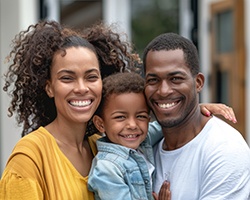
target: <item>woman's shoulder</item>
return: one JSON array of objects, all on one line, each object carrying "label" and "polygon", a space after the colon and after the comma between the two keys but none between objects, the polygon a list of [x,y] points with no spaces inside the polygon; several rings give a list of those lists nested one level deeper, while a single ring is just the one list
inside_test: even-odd
[{"label": "woman's shoulder", "polygon": [[93,155],[96,155],[97,154],[97,150],[96,141],[103,136],[99,134],[94,134],[88,137],[88,141],[92,151]]},{"label": "woman's shoulder", "polygon": [[39,127],[39,128],[31,132],[20,139],[15,146],[12,153],[17,153],[32,154],[37,153],[41,151],[47,147],[45,146],[53,146],[53,143],[56,141],[52,138],[54,137],[43,127]]},{"label": "woman's shoulder", "polygon": [[36,142],[42,143],[48,140],[50,140],[54,137],[42,126],[37,129],[29,133],[20,139],[18,143],[17,144],[27,143],[25,142],[32,143],[30,142],[38,143]]},{"label": "woman's shoulder", "polygon": [[7,162],[6,173],[8,174],[9,171],[15,172],[15,173],[24,175],[23,172],[28,170],[30,174],[35,173],[35,172],[37,168],[42,166],[44,161],[47,157],[51,157],[53,154],[54,149],[56,149],[53,143],[53,137],[42,127],[41,127],[36,130],[28,134],[19,140],[13,150]]}]

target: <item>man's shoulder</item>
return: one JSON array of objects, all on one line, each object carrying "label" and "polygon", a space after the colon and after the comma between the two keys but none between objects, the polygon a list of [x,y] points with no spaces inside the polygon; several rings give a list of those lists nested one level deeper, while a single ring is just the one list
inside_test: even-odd
[{"label": "man's shoulder", "polygon": [[247,143],[243,137],[240,132],[230,125],[222,120],[216,117],[212,117],[214,118],[210,119],[203,131],[203,143],[200,145],[207,149],[205,150],[207,151],[211,150],[211,152],[213,152],[218,151],[218,152],[227,154],[228,153],[232,155],[230,156],[236,155],[240,152],[245,152],[246,155],[250,156],[250,151],[249,147]]},{"label": "man's shoulder", "polygon": [[223,135],[227,135],[229,137],[233,136],[242,138],[242,134],[239,131],[229,124],[221,119],[217,117],[213,116],[207,123],[205,127],[207,127],[209,132],[215,132],[217,135],[217,131],[221,134],[217,136]]}]

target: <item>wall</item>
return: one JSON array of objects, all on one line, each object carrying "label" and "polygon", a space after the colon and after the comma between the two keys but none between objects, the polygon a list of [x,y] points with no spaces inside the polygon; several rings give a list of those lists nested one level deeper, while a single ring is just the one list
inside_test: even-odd
[{"label": "wall", "polygon": [[122,30],[120,31],[124,31],[127,34],[130,39],[131,37],[131,26],[130,21],[131,15],[130,10],[130,0],[118,0],[120,1],[114,0],[103,0],[103,18],[106,23],[109,24],[114,23],[112,22],[118,23]]},{"label": "wall", "polygon": [[21,129],[17,127],[14,117],[10,118],[7,115],[7,109],[10,103],[10,100],[5,92],[2,90],[4,82],[3,79],[3,74],[6,70],[7,66],[4,62],[4,60],[10,50],[10,45],[11,41],[17,33],[21,30],[27,28],[31,24],[37,21],[37,8],[38,8],[36,0],[1,0],[0,3],[0,65],[1,82],[0,87],[0,111],[1,115],[0,120],[0,174],[2,174],[3,169],[10,154],[15,144],[20,138]]},{"label": "wall", "polygon": [[[250,74],[250,49],[249,51],[250,45],[250,36],[249,38],[250,32],[250,23],[249,25],[250,15],[249,11],[250,9],[250,2],[249,0],[245,0],[245,28],[246,34],[245,32],[246,50],[246,87],[247,88],[246,95],[246,101],[247,103],[246,108],[247,106],[246,113],[246,122],[250,122],[250,104],[249,106],[250,98],[250,78],[249,80]],[[247,139],[247,141],[250,147],[250,123],[246,123]]]},{"label": "wall", "polygon": [[[210,50],[209,35],[209,27],[210,15],[209,11],[210,5],[213,2],[218,2],[222,0],[203,0],[198,2],[200,3],[199,7],[199,42],[200,58],[202,71],[205,75],[206,80],[208,80],[207,74],[209,74],[209,70],[211,65],[210,60],[210,55],[209,48]],[[250,46],[250,40],[249,36],[250,32],[250,24],[248,23],[250,18],[250,13],[248,12],[250,8],[250,2],[249,0],[245,0],[245,27],[246,35],[245,33],[246,49],[246,81],[247,79],[246,86],[246,102],[250,102],[250,79],[249,81],[250,73],[250,54],[249,50]],[[210,99],[208,87],[207,83],[205,81],[205,85],[202,94],[202,102],[210,102]],[[250,145],[250,123],[246,123],[246,135],[247,135],[246,139],[248,144]],[[246,122],[250,122],[250,107],[248,103],[246,106]]]}]

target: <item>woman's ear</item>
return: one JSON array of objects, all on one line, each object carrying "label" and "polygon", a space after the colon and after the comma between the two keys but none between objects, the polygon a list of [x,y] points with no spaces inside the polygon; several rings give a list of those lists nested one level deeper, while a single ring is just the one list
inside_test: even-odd
[{"label": "woman's ear", "polygon": [[54,96],[53,91],[52,93],[51,82],[47,80],[45,88],[45,90],[47,94],[50,98],[53,98]]},{"label": "woman's ear", "polygon": [[105,131],[103,119],[97,115],[94,115],[93,120],[93,122],[95,126],[98,130],[100,133],[104,133]]}]

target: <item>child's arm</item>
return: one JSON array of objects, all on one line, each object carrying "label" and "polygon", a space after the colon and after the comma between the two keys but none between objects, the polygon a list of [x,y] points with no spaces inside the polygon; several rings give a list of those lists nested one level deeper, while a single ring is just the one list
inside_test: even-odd
[{"label": "child's arm", "polygon": [[160,124],[156,121],[151,122],[149,124],[148,131],[148,135],[150,142],[151,145],[153,146],[159,142],[163,137],[162,130]]},{"label": "child's arm", "polygon": [[108,160],[102,160],[102,159],[97,161],[97,163],[95,159],[93,162],[95,166],[94,167],[93,165],[88,178],[88,189],[93,192],[94,192],[95,196],[95,199],[108,200],[114,199],[119,200],[130,200],[134,199],[128,185],[125,181],[125,172],[120,169],[114,162],[115,162],[115,157],[113,160],[110,156]]},{"label": "child's arm", "polygon": [[200,104],[201,111],[203,115],[208,116],[213,115],[211,114],[220,115],[222,116],[226,119],[235,123],[237,122],[234,112],[232,108],[224,104],[216,103],[202,103],[204,104]]},{"label": "child's arm", "polygon": [[105,160],[98,160],[98,161],[95,166],[90,172],[88,180],[88,187],[90,191],[94,192],[95,196],[95,199],[107,200],[114,199],[114,198],[118,200],[128,199],[128,200],[132,199],[130,195],[129,188],[125,183],[123,178],[123,174],[121,172],[112,162]]}]

